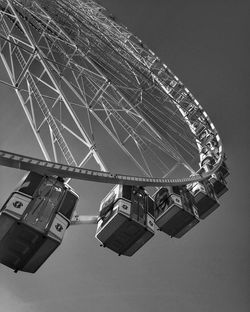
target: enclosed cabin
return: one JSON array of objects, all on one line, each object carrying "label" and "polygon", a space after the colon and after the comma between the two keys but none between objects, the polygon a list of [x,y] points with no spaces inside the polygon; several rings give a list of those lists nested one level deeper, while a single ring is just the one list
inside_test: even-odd
[{"label": "enclosed cabin", "polygon": [[226,178],[229,176],[229,170],[224,160],[222,163],[222,164],[216,172],[211,176],[210,181],[213,186],[214,190],[215,193],[217,197],[221,197],[224,193],[228,191]]},{"label": "enclosed cabin", "polygon": [[190,184],[187,186],[191,194],[193,195],[194,199],[194,203],[197,209],[198,214],[200,219],[204,219],[220,206],[219,205],[219,204],[216,197],[213,186],[210,182],[209,180],[206,180],[202,182],[197,182]]},{"label": "enclosed cabin", "polygon": [[21,271],[33,273],[40,267],[61,243],[65,232],[70,223],[70,220],[75,209],[78,198],[77,194],[59,178],[44,176],[31,171],[19,184],[17,188],[9,197],[1,210],[0,221],[0,262],[5,265],[16,271]]},{"label": "enclosed cabin", "polygon": [[218,172],[222,175],[225,180],[229,175],[230,174],[229,171],[228,167],[225,161],[223,161],[219,169],[218,168]]},{"label": "enclosed cabin", "polygon": [[228,191],[227,184],[227,183],[223,175],[220,171],[213,173],[209,179],[209,181],[213,187],[213,190],[217,198],[221,197],[222,195]]},{"label": "enclosed cabin", "polygon": [[156,193],[155,198],[155,223],[159,229],[172,237],[180,238],[186,233],[192,229],[199,221],[197,212],[194,203],[194,199],[191,193],[187,190],[185,186],[168,186],[163,188],[162,188]]},{"label": "enclosed cabin", "polygon": [[154,234],[154,220],[153,216],[154,206],[154,202],[144,189],[140,187],[125,185],[116,185],[106,196],[102,201],[100,206],[99,219],[96,234],[96,238],[101,242],[102,246],[106,247],[121,255],[131,256],[145,244]]},{"label": "enclosed cabin", "polygon": [[[223,162],[219,169],[214,173],[212,174],[208,180],[211,185],[212,185],[214,194],[215,194],[217,198],[221,197],[222,195],[228,191],[227,185],[226,178],[229,174],[228,168],[226,166],[225,162]],[[213,166],[208,162],[209,163],[205,163],[201,169],[199,170],[200,174],[202,172],[208,172],[212,170],[213,168]]]}]

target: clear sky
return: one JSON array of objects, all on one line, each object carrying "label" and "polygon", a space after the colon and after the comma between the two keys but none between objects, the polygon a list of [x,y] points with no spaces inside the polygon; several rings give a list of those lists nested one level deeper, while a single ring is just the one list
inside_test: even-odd
[{"label": "clear sky", "polygon": [[[162,233],[158,233],[133,258],[119,257],[110,251],[100,247],[94,236],[96,227],[92,225],[72,227],[68,230],[62,245],[49,259],[34,276],[21,272],[17,274],[0,264],[0,311],[13,312],[58,312],[66,311],[77,312],[81,311],[88,312],[96,311],[121,312],[133,311],[138,312],[192,312],[196,311],[209,312],[245,312],[250,311],[250,284],[249,267],[250,253],[249,249],[250,195],[248,180],[250,152],[249,134],[250,130],[248,117],[250,92],[249,84],[250,72],[249,18],[250,2],[243,0],[177,0],[125,0],[101,0],[101,4],[106,7],[124,24],[150,47],[176,74],[192,92],[210,116],[221,136],[227,155],[231,174],[229,178],[229,192],[222,197],[220,208],[181,239],[171,239]],[[43,157],[13,90],[0,86],[0,148],[38,157]],[[79,207],[79,211],[96,214],[99,202],[111,186],[82,182],[73,182],[75,188],[82,194]],[[0,167],[0,201],[2,204],[24,172]],[[0,77],[4,77],[4,68],[0,63]]]}]

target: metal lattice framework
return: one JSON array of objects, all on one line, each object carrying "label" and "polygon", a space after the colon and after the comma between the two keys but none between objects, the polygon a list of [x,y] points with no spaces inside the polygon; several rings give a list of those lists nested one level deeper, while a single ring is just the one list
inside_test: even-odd
[{"label": "metal lattice framework", "polygon": [[192,174],[192,179],[187,177],[186,182],[200,179],[200,175],[195,173],[207,158],[212,159],[213,171],[220,166],[223,156],[222,145],[217,132],[206,113],[190,92],[163,62],[136,37],[123,26],[119,25],[103,8],[92,1],[68,0],[0,0],[0,55],[11,82],[2,82],[14,88],[33,131],[47,161],[58,162],[75,167],[89,167],[93,159],[99,170],[106,172],[112,170],[107,151],[114,142],[119,149],[139,170],[142,176],[151,178],[166,176],[178,166],[183,164]]}]

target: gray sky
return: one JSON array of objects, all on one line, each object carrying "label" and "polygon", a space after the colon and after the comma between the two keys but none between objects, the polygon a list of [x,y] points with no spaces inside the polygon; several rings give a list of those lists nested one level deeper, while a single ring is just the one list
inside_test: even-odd
[{"label": "gray sky", "polygon": [[[227,155],[231,174],[229,178],[229,192],[222,197],[220,208],[181,239],[171,239],[162,233],[158,233],[133,258],[119,257],[107,249],[100,248],[94,237],[95,226],[88,225],[69,229],[61,247],[56,251],[34,276],[20,272],[16,274],[6,267],[0,264],[0,311],[21,312],[97,311],[122,312],[132,311],[141,312],[161,311],[178,312],[208,311],[233,312],[237,311],[246,312],[250,310],[249,245],[250,195],[248,183],[250,151],[248,134],[250,130],[248,118],[249,108],[249,38],[249,18],[250,2],[243,0],[198,0],[157,0],[153,1],[145,0],[101,0],[103,4],[124,24],[147,44],[176,74],[192,92],[210,116],[221,136]],[[0,85],[0,148],[17,152],[42,157],[41,153],[19,103],[13,91]],[[80,202],[81,212],[96,213],[99,201],[111,187],[85,182],[74,182],[75,188],[83,194]],[[23,173],[19,171],[0,167],[0,202],[2,203]],[[0,64],[0,76],[4,76],[4,67]]]}]

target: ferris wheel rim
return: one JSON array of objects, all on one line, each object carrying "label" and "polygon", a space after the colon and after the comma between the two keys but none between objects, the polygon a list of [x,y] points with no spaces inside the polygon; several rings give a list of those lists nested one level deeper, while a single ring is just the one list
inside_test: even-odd
[{"label": "ferris wheel rim", "polygon": [[32,157],[14,153],[7,151],[0,150],[0,165],[27,171],[33,171],[45,175],[58,176],[64,178],[68,178],[91,181],[102,183],[115,184],[122,184],[144,186],[172,186],[185,185],[196,182],[201,182],[205,180],[218,170],[224,161],[222,156],[220,160],[210,172],[203,172],[199,174],[188,177],[190,178],[176,179],[172,179],[157,177],[154,178],[148,177],[131,176],[117,173],[106,172],[67,165],[44,160]]},{"label": "ferris wheel rim", "polygon": [[[220,139],[216,130],[214,126],[210,120],[207,114],[203,109],[201,105],[197,102],[189,91],[185,88],[188,92],[186,93],[188,94],[192,97],[194,102],[196,105],[196,107],[200,109],[203,116],[203,117],[207,123],[208,127],[214,131],[212,132],[217,134],[213,136],[215,137],[219,146],[219,154],[214,165],[212,169],[207,172],[202,174],[202,176],[201,181],[204,177],[206,178],[209,176],[219,168],[223,161],[223,147]],[[163,90],[165,90],[167,94],[168,93],[164,84],[160,81],[156,75],[153,75],[155,80],[156,80]],[[185,117],[186,119],[187,124],[190,129],[190,131],[194,134],[191,123],[188,117]],[[181,109],[180,102],[175,101],[175,99],[173,99],[179,111],[182,113]],[[187,178],[188,183],[194,179],[192,178],[188,179]],[[201,150],[199,146],[198,145],[198,149],[201,156]],[[198,174],[196,180],[199,181],[198,177],[201,177]],[[173,179],[172,178],[173,184],[177,181]],[[177,81],[179,81],[179,79],[175,76]],[[10,0],[6,2],[10,3]],[[34,1],[38,3],[40,2],[38,1]],[[143,179],[147,179],[144,176]],[[165,180],[169,182],[169,179]],[[168,67],[165,64],[166,68]],[[14,2],[16,1],[11,1]],[[153,178],[152,176],[151,179]]]}]

